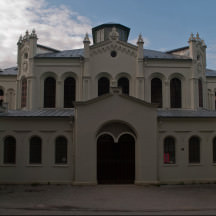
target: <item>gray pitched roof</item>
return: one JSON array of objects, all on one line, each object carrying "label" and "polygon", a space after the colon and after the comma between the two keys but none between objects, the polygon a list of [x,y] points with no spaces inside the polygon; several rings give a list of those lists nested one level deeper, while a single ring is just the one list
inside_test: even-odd
[{"label": "gray pitched roof", "polygon": [[36,58],[82,58],[84,54],[84,49],[76,49],[72,50],[68,50],[60,51],[52,53],[37,54],[35,57]]},{"label": "gray pitched roof", "polygon": [[10,67],[12,68],[2,69],[0,71],[0,75],[17,75],[18,71],[18,68],[16,67]]},{"label": "gray pitched roof", "polygon": [[206,77],[216,77],[216,70],[206,69]]},{"label": "gray pitched roof", "polygon": [[10,110],[7,112],[1,112],[0,114],[0,118],[3,117],[67,117],[74,116],[74,110],[73,108],[61,109],[52,109],[46,108],[48,109],[41,109],[33,111],[15,110]]},{"label": "gray pitched roof", "polygon": [[171,54],[164,52],[156,51],[154,50],[144,49],[144,58],[155,59],[178,59],[191,60],[191,58],[187,56],[183,56],[179,55]]},{"label": "gray pitched roof", "polygon": [[193,110],[158,110],[158,117],[173,118],[180,118],[184,117],[189,118],[215,118],[216,116],[216,111],[212,111],[203,109],[195,111]]},{"label": "gray pitched roof", "polygon": [[[82,58],[84,55],[84,49],[77,49],[73,50],[66,50],[53,53],[49,53],[41,54],[36,55],[35,58]],[[153,59],[191,59],[190,57],[177,55],[171,54],[164,52],[156,51],[154,50],[144,49],[144,58]]]}]

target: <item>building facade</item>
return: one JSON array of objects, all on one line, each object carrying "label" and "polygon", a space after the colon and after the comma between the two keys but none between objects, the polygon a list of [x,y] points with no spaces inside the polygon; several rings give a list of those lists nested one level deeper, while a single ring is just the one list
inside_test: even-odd
[{"label": "building facade", "polygon": [[120,24],[112,23],[106,23],[92,29],[93,45],[91,45],[87,33],[83,41],[83,48],[74,50],[67,50],[61,51],[38,44],[35,30],[20,37],[17,44],[18,48],[17,67],[8,68],[0,71],[0,171],[0,183],[60,183],[83,184],[119,184],[130,183],[141,184],[211,182],[216,182],[216,114],[215,110],[216,80],[216,71],[206,68],[206,46],[204,41],[200,39],[199,34],[190,35],[187,46],[166,52],[145,49],[143,40],[140,34],[136,45],[128,44],[129,28]]}]

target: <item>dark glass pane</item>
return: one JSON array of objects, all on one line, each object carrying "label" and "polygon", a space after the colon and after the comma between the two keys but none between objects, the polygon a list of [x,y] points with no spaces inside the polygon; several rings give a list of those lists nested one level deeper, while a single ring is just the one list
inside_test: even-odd
[{"label": "dark glass pane", "polygon": [[181,80],[177,79],[178,78],[173,78],[170,82],[170,98],[171,108],[181,108],[182,104],[181,103]]},{"label": "dark glass pane", "polygon": [[98,82],[98,96],[102,96],[101,95],[109,93],[110,87],[110,83],[109,79],[108,79],[104,77],[103,77],[99,79]]},{"label": "dark glass pane", "polygon": [[24,107],[26,107],[27,95],[27,81],[28,80],[24,79],[22,81],[22,86],[21,101],[21,105],[22,109]]},{"label": "dark glass pane", "polygon": [[164,163],[174,164],[175,162],[175,142],[174,138],[170,137],[167,137],[164,142]]},{"label": "dark glass pane", "polygon": [[216,163],[216,138],[214,138],[213,143],[213,162]]},{"label": "dark glass pane", "polygon": [[55,163],[58,164],[66,164],[67,162],[67,142],[66,138],[62,137],[58,137],[56,140],[55,149]]},{"label": "dark glass pane", "polygon": [[11,164],[15,164],[16,160],[16,140],[12,137],[7,137],[4,142],[4,163]]},{"label": "dark glass pane", "polygon": [[189,163],[200,163],[200,141],[198,137],[192,137],[191,139],[190,137],[189,144]]},{"label": "dark glass pane", "polygon": [[73,101],[75,101],[76,86],[76,82],[75,79],[70,77],[71,78],[67,78],[64,82],[64,106],[65,108],[69,108],[73,107]]},{"label": "dark glass pane", "polygon": [[44,107],[47,108],[54,108],[55,106],[56,90],[56,82],[54,78],[48,77],[44,82]]},{"label": "dark glass pane", "polygon": [[203,107],[203,93],[202,82],[203,81],[199,80],[198,89],[199,87],[199,107]]},{"label": "dark glass pane", "polygon": [[118,81],[118,87],[121,87],[122,89],[122,93],[125,94],[129,95],[129,80],[126,78],[120,78]]},{"label": "dark glass pane", "polygon": [[1,88],[0,90],[0,106],[1,106],[4,100],[4,92]]},{"label": "dark glass pane", "polygon": [[35,164],[41,163],[41,143],[42,143],[40,138],[38,137],[32,137],[30,141],[30,163],[32,164],[37,163]]},{"label": "dark glass pane", "polygon": [[151,102],[153,103],[157,103],[159,108],[163,107],[162,106],[162,82],[159,78],[155,78],[151,80]]}]

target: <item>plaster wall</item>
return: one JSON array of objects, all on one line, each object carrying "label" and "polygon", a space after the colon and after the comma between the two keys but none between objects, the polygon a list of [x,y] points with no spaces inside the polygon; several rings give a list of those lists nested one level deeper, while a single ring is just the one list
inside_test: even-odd
[{"label": "plaster wall", "polygon": [[[183,182],[187,183],[200,182],[210,182],[215,181],[216,177],[216,165],[213,161],[213,140],[216,135],[216,123],[215,118],[159,118],[158,123],[158,148],[159,158],[158,162],[159,170],[160,182],[165,183],[178,183]],[[176,164],[164,164],[163,159],[163,153],[164,139],[169,136],[174,137],[175,141]],[[189,140],[192,136],[196,136],[200,138],[200,163],[194,164],[189,163]]]},{"label": "plaster wall", "polygon": [[[54,118],[50,119],[42,118],[44,119],[32,118],[10,118],[2,118],[0,126],[0,174],[0,183],[70,183],[73,181],[74,152],[73,135],[73,129],[68,119],[62,119]],[[68,163],[63,165],[59,165],[55,164],[55,139],[59,136],[63,136],[67,139],[68,147]],[[39,136],[42,141],[42,164],[29,164],[29,144],[31,136]],[[16,164],[3,164],[4,144],[4,139],[8,136],[13,136],[16,140]]]}]

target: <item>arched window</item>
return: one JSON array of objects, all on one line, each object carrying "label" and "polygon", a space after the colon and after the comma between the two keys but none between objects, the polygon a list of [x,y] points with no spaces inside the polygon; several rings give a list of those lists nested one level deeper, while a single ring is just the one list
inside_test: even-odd
[{"label": "arched window", "polygon": [[69,108],[73,107],[73,102],[75,101],[76,87],[76,82],[74,78],[70,77],[64,80],[64,106],[65,108]]},{"label": "arched window", "polygon": [[41,163],[42,147],[42,142],[40,137],[35,136],[30,139],[30,149],[29,153],[30,153],[29,159],[29,163],[32,164],[39,164]]},{"label": "arched window", "polygon": [[164,144],[164,163],[167,164],[175,164],[176,161],[175,156],[175,141],[173,137],[167,137],[166,139],[165,137]]},{"label": "arched window", "polygon": [[21,108],[22,108],[26,107],[27,95],[27,79],[25,78],[23,78],[21,82],[22,86],[21,97]]},{"label": "arched window", "polygon": [[0,91],[0,105],[1,107],[4,101],[4,92],[1,88]]},{"label": "arched window", "polygon": [[4,141],[4,163],[7,164],[15,164],[16,162],[16,139],[14,137],[10,136],[8,137],[6,137]]},{"label": "arched window", "polygon": [[101,95],[109,93],[110,89],[110,82],[108,78],[104,77],[103,77],[99,79],[98,82],[98,96],[102,96]]},{"label": "arched window", "polygon": [[151,102],[153,103],[157,103],[159,108],[163,107],[162,106],[162,81],[158,78],[153,78],[151,81]]},{"label": "arched window", "polygon": [[199,79],[198,84],[199,98],[199,107],[203,107],[203,92],[202,81],[203,80]]},{"label": "arched window", "polygon": [[216,136],[213,140],[213,163],[216,163]]},{"label": "arched window", "polygon": [[56,97],[56,80],[54,78],[50,77],[49,77],[45,79],[44,84],[44,107],[47,108],[53,108],[55,107]]},{"label": "arched window", "polygon": [[61,136],[57,138],[56,137],[55,150],[55,163],[58,164],[66,164],[67,162],[67,139],[65,137]]},{"label": "arched window", "polygon": [[200,141],[199,137],[193,136],[195,137],[191,137],[189,141],[189,163],[200,163]]},{"label": "arched window", "polygon": [[182,98],[181,93],[181,80],[180,80],[177,78],[173,78],[170,82],[170,102],[171,108],[181,108],[182,105],[181,96]]},{"label": "arched window", "polygon": [[119,79],[118,82],[118,87],[121,87],[122,89],[122,93],[125,94],[129,95],[129,80],[127,78],[123,77]]}]

